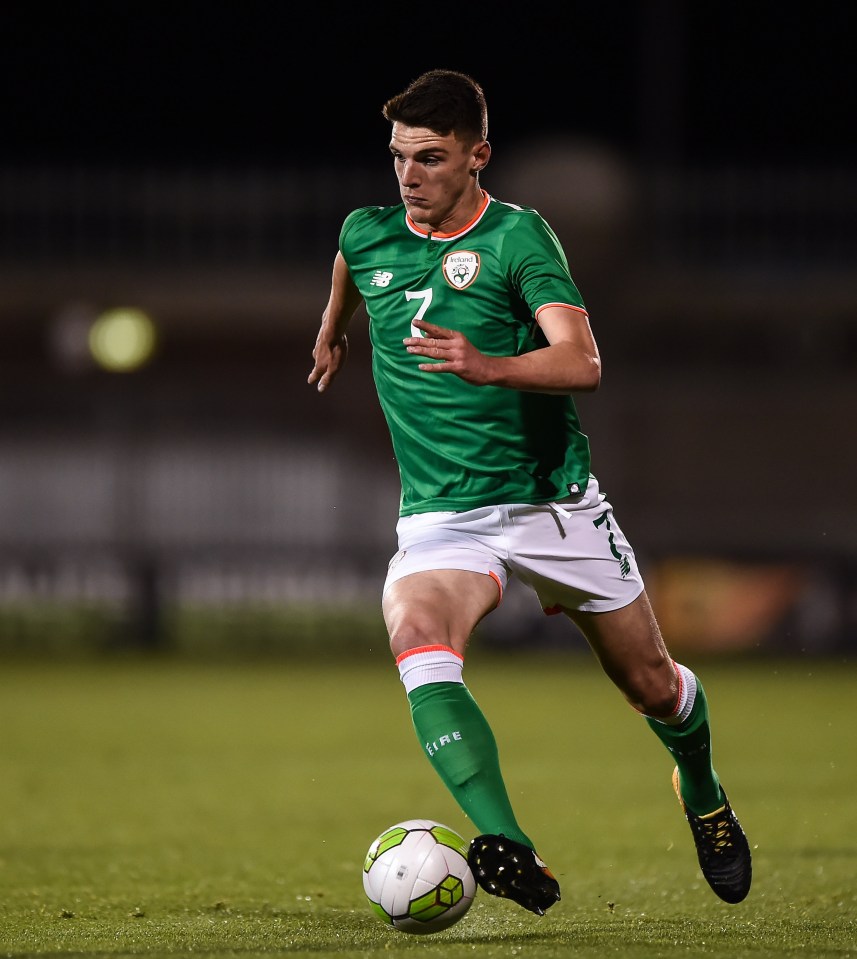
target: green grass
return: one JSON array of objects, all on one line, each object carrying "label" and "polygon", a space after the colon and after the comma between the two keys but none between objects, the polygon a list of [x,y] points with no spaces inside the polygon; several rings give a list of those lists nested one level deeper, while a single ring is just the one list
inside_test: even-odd
[{"label": "green grass", "polygon": [[698,872],[689,832],[670,788],[671,759],[585,655],[495,658],[473,649],[465,676],[495,728],[510,792],[522,822],[562,883],[563,900],[542,919],[481,892],[462,923],[434,937],[415,937],[389,930],[368,910],[359,872],[367,846],[384,827],[407,817],[437,818],[470,837],[475,832],[436,779],[414,740],[403,691],[386,653],[376,648],[360,663],[339,657],[308,662],[206,663],[134,660],[86,663],[5,663],[0,670],[0,957],[245,956],[300,953],[344,959],[409,953],[444,957],[718,957],[857,956],[857,760],[854,700],[857,667],[841,662],[697,662],[713,711],[716,762],[754,848],[755,885],[746,903],[727,907],[710,892]]}]

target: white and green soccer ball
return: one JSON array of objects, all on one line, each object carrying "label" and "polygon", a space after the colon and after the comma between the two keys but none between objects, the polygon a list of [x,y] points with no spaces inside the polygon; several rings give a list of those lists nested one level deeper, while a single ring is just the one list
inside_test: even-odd
[{"label": "white and green soccer ball", "polygon": [[467,861],[467,843],[459,834],[443,824],[427,819],[415,819],[401,822],[387,829],[377,837],[368,850],[363,867],[363,883],[365,892],[376,915],[396,930],[419,934],[435,933],[450,927],[465,915],[472,904],[476,891],[476,883]]}]

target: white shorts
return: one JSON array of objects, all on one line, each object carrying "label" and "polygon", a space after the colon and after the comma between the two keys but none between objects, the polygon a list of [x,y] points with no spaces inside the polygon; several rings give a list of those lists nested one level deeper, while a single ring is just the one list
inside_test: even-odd
[{"label": "white shorts", "polygon": [[499,601],[512,575],[535,591],[546,614],[570,611],[607,612],[628,605],[644,590],[633,551],[613,515],[612,508],[592,476],[584,494],[542,505],[512,504],[484,507],[462,512],[432,512],[400,517],[397,527],[399,550],[390,562],[383,592],[397,581],[413,573],[441,569],[457,569],[484,573],[495,579],[499,588]]}]

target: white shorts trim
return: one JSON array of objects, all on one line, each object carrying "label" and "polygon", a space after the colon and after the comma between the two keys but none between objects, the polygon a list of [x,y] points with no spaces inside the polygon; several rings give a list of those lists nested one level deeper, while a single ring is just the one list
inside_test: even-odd
[{"label": "white shorts trim", "polygon": [[489,574],[499,583],[501,595],[513,575],[535,591],[546,614],[567,611],[607,612],[630,604],[645,588],[633,550],[614,517],[612,508],[592,476],[584,494],[548,504],[510,504],[477,508],[469,511],[423,513],[399,518],[397,529],[399,549],[390,562],[384,588],[385,593],[392,584],[413,573],[444,569],[457,569]]}]

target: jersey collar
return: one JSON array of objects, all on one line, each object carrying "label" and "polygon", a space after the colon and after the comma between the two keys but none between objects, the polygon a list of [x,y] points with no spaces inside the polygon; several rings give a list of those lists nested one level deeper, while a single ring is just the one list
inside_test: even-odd
[{"label": "jersey collar", "polygon": [[489,195],[483,188],[482,192],[483,202],[473,217],[459,230],[453,233],[445,233],[426,231],[417,226],[406,212],[406,223],[410,231],[418,236],[435,240],[444,241],[452,240],[462,236],[474,228],[481,220],[491,200]]}]

